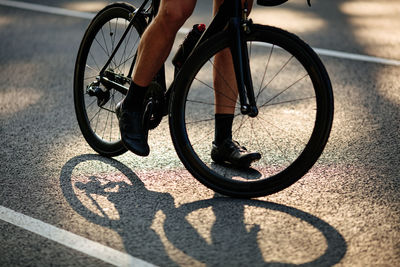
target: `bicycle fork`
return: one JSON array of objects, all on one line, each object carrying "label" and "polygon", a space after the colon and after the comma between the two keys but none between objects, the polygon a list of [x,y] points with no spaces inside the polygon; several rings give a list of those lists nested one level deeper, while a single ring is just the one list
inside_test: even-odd
[{"label": "bicycle fork", "polygon": [[241,113],[255,118],[258,114],[258,110],[254,93],[249,60],[246,41],[244,37],[244,33],[249,33],[251,21],[247,19],[247,15],[248,11],[247,6],[247,1],[245,2],[243,10],[240,6],[240,1],[235,1],[234,12],[233,16],[230,20],[230,30],[232,34],[231,48],[231,52],[233,60],[234,68],[236,75],[237,85],[241,109]]}]

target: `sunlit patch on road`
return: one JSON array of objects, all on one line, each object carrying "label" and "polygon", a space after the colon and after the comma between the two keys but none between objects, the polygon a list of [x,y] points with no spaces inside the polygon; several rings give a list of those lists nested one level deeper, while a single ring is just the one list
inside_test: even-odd
[{"label": "sunlit patch on road", "polygon": [[12,23],[13,22],[13,18],[10,16],[1,16],[0,19],[0,27],[3,27],[8,25]]},{"label": "sunlit patch on road", "polygon": [[64,8],[74,10],[85,12],[97,12],[107,5],[109,3],[106,1],[78,1],[80,2],[76,2],[66,3],[61,6]]},{"label": "sunlit patch on road", "polygon": [[[389,58],[400,59],[400,52],[397,46],[400,42],[400,22],[399,18],[400,10],[400,1],[389,1],[371,0],[369,1],[345,1],[339,5],[340,10],[345,14],[348,15],[349,22],[353,28],[356,39],[363,47],[367,54]],[[385,50],[381,48],[385,46]]]},{"label": "sunlit patch on road", "polygon": [[301,11],[290,10],[284,6],[283,7],[277,8],[273,10],[267,9],[257,9],[251,12],[251,17],[256,23],[272,25],[278,25],[283,28],[291,32],[302,33],[306,33],[320,31],[327,27],[326,22],[324,19],[317,16],[313,13],[310,13],[305,16]]},{"label": "sunlit patch on road", "polygon": [[26,88],[28,87],[20,88],[15,88],[11,87],[4,91],[0,91],[0,116],[9,115],[21,111],[38,102],[43,93],[33,88]]}]

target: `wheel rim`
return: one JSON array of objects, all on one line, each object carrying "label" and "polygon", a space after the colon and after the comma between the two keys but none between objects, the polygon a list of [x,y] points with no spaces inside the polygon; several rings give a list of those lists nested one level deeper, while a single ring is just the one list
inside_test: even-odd
[{"label": "wheel rim", "polygon": [[[215,90],[211,73],[220,73],[224,70],[216,70],[213,57],[204,63],[193,79],[190,87],[186,91],[183,116],[185,125],[184,136],[190,144],[185,153],[181,158],[192,157],[186,166],[194,172],[196,177],[215,189],[226,187],[227,183],[236,190],[243,190],[243,183],[249,183],[248,190],[253,192],[257,190],[268,191],[268,188],[256,188],[261,183],[269,182],[271,186],[270,191],[277,191],[276,186],[283,188],[291,184],[303,175],[313,164],[321,153],[326,141],[320,138],[317,128],[323,128],[321,135],[330,130],[330,126],[322,126],[323,116],[317,115],[317,111],[326,115],[327,107],[322,107],[321,99],[326,102],[326,97],[317,97],[318,89],[314,90],[314,85],[321,83],[309,75],[314,71],[307,66],[309,73],[296,57],[307,61],[306,55],[292,55],[280,46],[284,47],[290,51],[296,50],[284,45],[271,44],[265,41],[259,42],[257,38],[247,42],[255,94],[260,113],[256,118],[240,115],[240,104],[235,100],[235,116],[232,129],[233,139],[237,140],[250,151],[256,151],[262,154],[261,160],[252,164],[252,168],[246,170],[233,168],[228,164],[217,164],[213,162],[210,155],[211,145],[214,138],[214,100]],[[284,176],[292,176],[288,181],[278,181]],[[317,151],[312,148],[319,142]],[[229,83],[228,79],[223,79],[225,84]]]},{"label": "wheel rim", "polygon": [[[83,79],[82,88],[83,99],[82,100],[87,122],[94,137],[101,143],[107,145],[114,145],[120,142],[120,133],[117,119],[115,113],[116,104],[122,100],[124,95],[114,89],[108,89],[100,84],[99,86],[102,91],[109,92],[109,99],[103,106],[99,106],[98,99],[102,99],[101,94],[93,96],[88,93],[88,87],[96,88],[96,81],[102,67],[104,66],[121,37],[129,23],[128,19],[129,13],[125,10],[123,10],[125,14],[121,16],[121,11],[114,13],[112,9],[107,16],[100,17],[101,21],[96,24],[98,26],[92,32],[88,39],[92,41],[86,46],[86,60],[82,76]],[[109,66],[107,71],[116,79],[126,87],[129,87],[130,79],[131,78],[127,77],[132,63],[135,59],[136,50],[140,39],[140,35],[133,26],[132,29],[128,34]]]}]

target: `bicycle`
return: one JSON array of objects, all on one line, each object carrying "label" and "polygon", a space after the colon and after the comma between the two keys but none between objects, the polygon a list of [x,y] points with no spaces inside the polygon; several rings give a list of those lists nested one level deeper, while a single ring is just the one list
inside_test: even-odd
[{"label": "bicycle", "polygon": [[[316,53],[303,41],[293,34],[275,27],[256,24],[248,18],[246,4],[243,8],[239,0],[226,0],[210,24],[191,51],[181,67],[176,67],[173,81],[167,89],[164,66],[160,69],[148,91],[145,101],[153,107],[148,115],[151,130],[156,128],[164,116],[168,115],[170,132],[176,152],[187,170],[204,185],[221,194],[237,197],[257,197],[275,193],[293,184],[308,172],[321,155],[329,137],[333,119],[333,96],[331,83],[327,71]],[[115,105],[121,100],[128,90],[135,61],[136,49],[141,35],[157,13],[160,0],[144,0],[139,9],[127,3],[113,3],[104,8],[94,17],[84,35],[76,61],[74,81],[74,100],[77,119],[83,135],[90,146],[101,155],[111,157],[120,155],[126,151],[120,140],[118,122],[115,116]],[[232,131],[237,140],[253,150],[262,153],[262,158],[247,169],[235,168],[226,163],[213,162],[210,156],[211,144],[213,140],[215,95],[222,94],[213,87],[213,76],[221,75],[214,63],[214,56],[226,48],[231,50],[236,80],[230,88],[238,91],[238,100],[232,100],[235,106],[235,117]],[[257,0],[260,5],[280,5],[288,0]],[[232,82],[222,79],[227,87]]]}]

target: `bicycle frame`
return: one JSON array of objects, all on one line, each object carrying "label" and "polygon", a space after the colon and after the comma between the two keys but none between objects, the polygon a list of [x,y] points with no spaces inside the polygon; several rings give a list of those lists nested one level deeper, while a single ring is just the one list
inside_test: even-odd
[{"label": "bicycle frame", "polygon": [[[236,78],[242,114],[247,114],[252,117],[257,116],[258,110],[256,106],[250,69],[247,48],[243,35],[250,31],[251,21],[247,19],[247,0],[244,7],[241,6],[241,0],[225,0],[219,9],[212,21],[195,46],[189,56],[205,41],[210,37],[222,31],[228,31],[232,37],[230,46]],[[100,72],[100,82],[114,88],[124,94],[127,93],[128,88],[113,81],[106,77],[106,71],[109,65],[129,31],[133,25],[137,16],[144,16],[149,18],[149,23],[157,13],[160,0],[153,0],[149,8],[145,10],[145,7],[150,0],[145,0],[142,4],[134,13],[129,24],[107,62]],[[174,85],[174,81],[166,92],[167,104],[169,99],[170,90]],[[134,59],[128,75],[128,79],[131,74],[135,60]],[[165,81],[164,67],[160,71]]]}]

